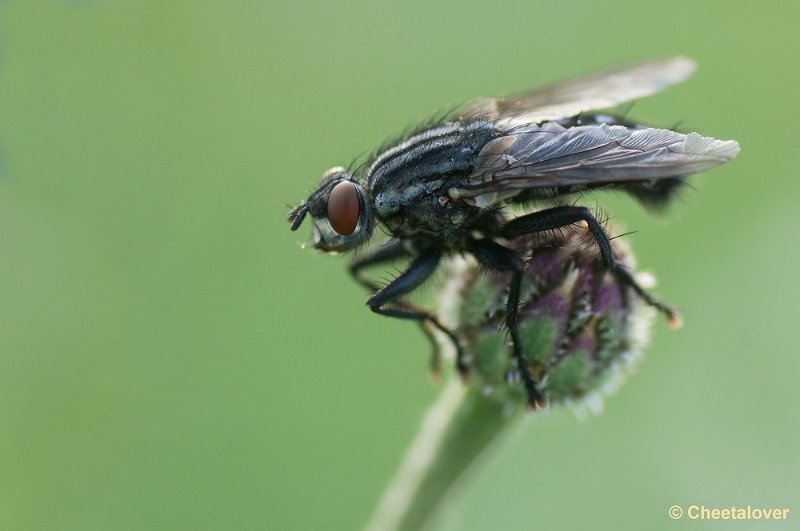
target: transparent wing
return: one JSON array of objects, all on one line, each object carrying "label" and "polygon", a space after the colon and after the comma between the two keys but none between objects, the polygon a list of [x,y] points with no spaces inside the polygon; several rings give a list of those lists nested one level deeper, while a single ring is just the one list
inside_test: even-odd
[{"label": "transparent wing", "polygon": [[689,77],[695,69],[695,63],[686,57],[675,57],[669,59],[653,60],[594,73],[580,78],[553,84],[502,99],[482,98],[469,105],[461,114],[463,119],[479,118],[491,121],[507,119],[514,123],[537,123],[571,117],[586,111],[610,108],[631,100],[654,94]]},{"label": "transparent wing", "polygon": [[629,128],[625,126],[604,124],[565,128],[554,121],[540,125],[531,124],[490,142],[479,153],[474,170],[463,183],[449,190],[451,197],[464,199],[477,206],[487,206],[512,197],[527,189],[562,186],[648,181],[699,173],[732,159],[739,151],[738,142],[730,140],[719,140],[694,133],[684,134],[669,130],[653,128]]}]

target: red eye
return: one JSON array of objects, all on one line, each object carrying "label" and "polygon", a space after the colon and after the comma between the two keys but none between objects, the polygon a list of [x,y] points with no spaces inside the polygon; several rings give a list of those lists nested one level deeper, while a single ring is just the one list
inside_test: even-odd
[{"label": "red eye", "polygon": [[357,189],[353,183],[349,181],[342,181],[333,188],[329,195],[327,206],[327,211],[328,219],[333,229],[340,235],[349,235],[353,233],[357,225],[360,212],[360,206]]}]

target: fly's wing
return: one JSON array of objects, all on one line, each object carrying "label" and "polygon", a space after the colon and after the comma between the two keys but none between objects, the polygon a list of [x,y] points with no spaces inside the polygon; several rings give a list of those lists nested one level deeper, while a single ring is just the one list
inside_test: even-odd
[{"label": "fly's wing", "polygon": [[461,119],[480,119],[491,121],[508,120],[512,124],[535,123],[572,117],[582,112],[613,107],[626,102],[656,93],[689,77],[695,69],[695,63],[686,57],[675,57],[670,59],[654,60],[598,72],[580,78],[535,89],[531,91],[501,99],[484,98],[476,101],[461,113]]},{"label": "fly's wing", "polygon": [[731,140],[719,140],[694,133],[683,134],[669,130],[653,128],[629,128],[625,126],[604,124],[565,128],[557,123],[550,122],[540,125],[531,124],[517,129],[488,143],[479,154],[473,171],[463,182],[448,191],[452,198],[461,198],[479,207],[485,207],[513,197],[528,189],[567,186],[586,186],[637,181],[650,181],[699,173],[732,159],[739,151],[738,142]]}]

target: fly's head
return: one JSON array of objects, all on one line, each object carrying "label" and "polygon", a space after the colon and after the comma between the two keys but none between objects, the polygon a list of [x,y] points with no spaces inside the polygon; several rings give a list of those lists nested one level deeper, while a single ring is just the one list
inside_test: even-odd
[{"label": "fly's head", "polygon": [[351,250],[367,242],[372,234],[374,223],[371,208],[360,183],[344,167],[335,167],[325,172],[317,189],[309,196],[307,200],[291,210],[288,216],[293,232],[301,225],[306,215],[310,214],[313,226],[313,243],[315,248],[328,253],[337,253]]}]

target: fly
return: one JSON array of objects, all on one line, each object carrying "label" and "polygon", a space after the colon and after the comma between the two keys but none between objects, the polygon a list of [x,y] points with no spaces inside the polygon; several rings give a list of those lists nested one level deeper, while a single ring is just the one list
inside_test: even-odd
[{"label": "fly", "polygon": [[[455,335],[434,314],[403,299],[433,274],[444,257],[461,253],[471,253],[483,267],[510,272],[505,325],[511,338],[513,354],[531,409],[543,405],[544,398],[525,358],[517,327],[517,311],[526,256],[514,242],[541,233],[584,224],[621,289],[632,288],[638,296],[664,314],[672,325],[680,319],[676,310],[648,293],[614,257],[607,233],[588,207],[564,203],[569,195],[601,189],[623,190],[652,211],[665,207],[685,183],[685,178],[728,161],[739,153],[739,143],[642,125],[615,115],[597,112],[662,90],[689,77],[696,67],[688,58],[679,57],[616,68],[504,98],[481,98],[381,149],[355,172],[337,166],[324,173],[317,189],[287,216],[295,231],[309,214],[312,219],[314,247],[328,253],[352,251],[367,244],[378,224],[392,237],[388,243],[359,252],[350,264],[350,274],[373,292],[366,305],[377,314],[419,322],[430,338],[436,329],[450,337],[457,351],[456,365],[463,378],[469,374],[464,352]],[[362,274],[364,268],[402,258],[411,259],[407,268],[384,287],[378,285]],[[527,214],[516,216],[507,210],[511,204],[529,208]],[[433,365],[438,366],[439,356],[435,346]]]}]

